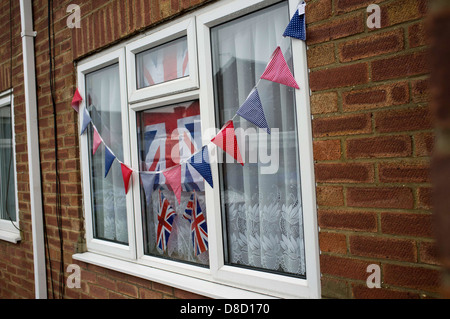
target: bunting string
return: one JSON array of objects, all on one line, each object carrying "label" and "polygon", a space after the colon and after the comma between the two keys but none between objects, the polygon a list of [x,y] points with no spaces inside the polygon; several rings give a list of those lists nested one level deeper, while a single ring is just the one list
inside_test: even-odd
[{"label": "bunting string", "polygon": [[[232,118],[228,120],[215,137],[202,146],[201,150],[182,160],[177,164],[166,169],[150,171],[142,171],[131,168],[117,158],[111,149],[104,141],[93,122],[85,105],[81,115],[81,136],[85,133],[88,126],[91,125],[93,132],[92,136],[93,140],[93,156],[102,143],[105,147],[105,179],[113,163],[116,159],[121,166],[126,195],[128,192],[129,182],[133,172],[138,173],[141,180],[148,204],[154,189],[156,177],[162,173],[166,179],[166,183],[173,190],[179,204],[181,196],[181,165],[191,165],[205,180],[212,188],[213,186],[209,157],[209,145],[213,144],[221,148],[244,167],[244,163],[238,145],[233,122],[238,115],[270,134],[271,130],[264,113],[263,104],[259,98],[258,86],[262,79],[299,89],[300,88],[296,81],[287,64],[280,47],[278,45],[272,54],[264,72],[258,80],[246,99]],[[298,6],[282,37],[290,37],[294,39],[306,40],[305,23],[305,4],[303,0]],[[71,103],[75,111],[79,113],[79,107],[83,99],[77,87]],[[165,246],[163,240],[161,246]]]}]

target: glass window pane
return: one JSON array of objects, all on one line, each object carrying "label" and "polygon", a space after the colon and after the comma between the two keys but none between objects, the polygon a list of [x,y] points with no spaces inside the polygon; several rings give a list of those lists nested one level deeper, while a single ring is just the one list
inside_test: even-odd
[{"label": "glass window pane", "polygon": [[161,83],[184,77],[189,76],[189,61],[187,43],[187,37],[184,37],[142,52],[136,55],[137,81],[137,89],[139,89]]},{"label": "glass window pane", "polygon": [[[151,199],[147,201],[142,185],[141,190],[144,243],[144,254],[151,255],[201,265],[208,265],[206,214],[204,191],[204,181],[200,174],[189,164],[181,164],[181,181],[182,185],[181,200],[179,204],[171,188],[166,182],[165,176],[161,173],[155,179],[155,185]],[[176,166],[179,162],[183,162],[202,149],[199,101],[197,100],[179,104],[155,108],[137,113],[138,148],[140,159],[140,171],[159,171]],[[171,232],[162,233],[163,215],[170,213],[174,216],[168,221],[171,226]]]},{"label": "glass window pane", "polygon": [[[105,179],[104,147],[100,146],[96,153],[92,156],[92,138],[93,130],[89,125],[88,133],[92,205],[94,232],[95,238],[127,244],[128,242],[126,199],[123,187],[123,179],[119,162],[115,161]],[[122,122],[119,71],[118,63],[86,75],[87,105],[93,123],[106,144],[118,158],[123,160]]]},{"label": "glass window pane", "polygon": [[[234,121],[239,145],[245,165],[223,161],[220,166],[222,214],[224,227],[225,257],[226,264],[303,277],[305,276],[305,267],[299,163],[294,88],[263,80],[257,86],[266,117],[273,134],[269,135],[264,130],[258,131],[253,124],[238,116]],[[289,20],[288,6],[286,1],[215,27],[211,31],[215,103],[219,127],[234,116],[239,106],[244,102],[264,71],[274,49],[279,45],[292,71],[292,55],[289,38],[283,39],[282,35]],[[269,160],[263,161],[265,155],[269,156]]]},{"label": "glass window pane", "polygon": [[11,120],[11,107],[9,105],[0,108],[0,185],[0,219],[16,221],[15,192],[14,167],[12,131],[13,128]]}]

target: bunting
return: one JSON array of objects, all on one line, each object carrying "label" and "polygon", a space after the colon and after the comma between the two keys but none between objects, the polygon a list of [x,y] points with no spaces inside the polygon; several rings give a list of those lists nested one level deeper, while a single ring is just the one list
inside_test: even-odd
[{"label": "bunting", "polygon": [[114,161],[116,157],[115,156],[109,148],[110,147],[105,146],[105,179],[108,174],[113,162]]},{"label": "bunting", "polygon": [[75,92],[72,100],[71,105],[77,113],[78,111],[79,113],[79,105],[82,100],[83,100],[79,92],[78,87]]},{"label": "bunting", "polygon": [[102,139],[97,130],[95,126],[93,128],[93,154],[94,156],[98,148],[102,142]]},{"label": "bunting", "polygon": [[208,147],[206,144],[204,147],[203,145],[201,152],[198,152],[192,156],[188,162],[208,183],[213,189],[213,184],[211,170],[209,156]]},{"label": "bunting", "polygon": [[164,171],[163,174],[164,175],[166,179],[166,183],[170,186],[176,197],[179,204],[180,204],[181,200],[181,165],[176,165],[169,169]]},{"label": "bunting", "polygon": [[287,36],[305,41],[306,39],[306,32],[305,13],[305,9],[306,3],[301,3],[298,7],[286,29],[283,35],[285,37]]},{"label": "bunting", "polygon": [[144,191],[146,197],[146,201],[147,205],[150,205],[152,193],[153,193],[154,187],[156,180],[155,181],[156,178],[159,174],[140,173],[140,177],[141,181]]},{"label": "bunting", "polygon": [[83,111],[83,117],[81,133],[80,135],[84,134],[85,130],[87,129],[88,125],[91,121],[91,118],[88,111],[86,107],[85,107]]},{"label": "bunting", "polygon": [[125,194],[129,193],[128,192],[129,186],[129,182],[132,175],[132,171],[129,167],[122,163],[121,162],[121,167],[124,184],[125,190]]},{"label": "bunting", "polygon": [[273,53],[271,58],[261,78],[267,80],[281,84],[298,89],[299,87],[286,62],[280,47],[278,46]]},{"label": "bunting", "polygon": [[259,95],[257,88],[255,87],[246,100],[238,110],[237,114],[250,122],[261,128],[265,128],[270,135],[271,130],[268,126],[267,122]]},{"label": "bunting", "polygon": [[211,141],[212,142],[221,148],[235,159],[243,166],[244,165],[239,148],[237,142],[237,138],[236,140],[234,125],[232,120],[229,120],[219,132]]},{"label": "bunting", "polygon": [[[213,188],[213,182],[210,165],[208,145],[203,145],[201,149],[182,162],[161,171],[139,172],[141,183],[145,193],[147,204],[150,204],[152,194],[160,180],[160,172],[165,176],[166,184],[170,186],[180,205],[182,187],[181,183],[182,165],[184,165],[185,181],[193,180],[187,168],[187,163],[198,172],[209,185]],[[279,45],[273,53],[263,73],[260,78],[298,89],[299,87],[287,64]],[[239,108],[236,114],[260,128],[266,129],[267,133],[271,134],[257,87],[259,80],[244,102]],[[221,148],[243,166],[244,165],[236,137],[233,119],[227,121],[219,132],[210,142]],[[303,1],[298,7],[284,32],[283,36],[302,40],[306,40],[305,15],[305,5]],[[92,152],[94,156],[100,145],[104,142],[93,122],[85,106],[81,115],[81,136],[85,132],[89,124],[93,125]],[[126,195],[128,192],[130,179],[134,170],[120,161]],[[105,179],[116,157],[109,147],[105,144]],[[79,107],[83,99],[77,87],[70,105],[79,113]],[[198,200],[191,197],[192,205],[188,204],[191,214],[189,219],[193,224],[194,218],[191,213],[197,210],[199,216],[202,215]],[[197,244],[193,234],[193,242],[197,253],[206,249],[201,247],[201,236],[196,236]],[[167,200],[160,192],[160,213]],[[158,247],[165,250],[168,239],[168,235],[163,242],[159,242]],[[168,204],[165,212],[173,211],[172,207]],[[203,227],[199,227],[196,232],[200,234]],[[207,239],[203,243],[203,247],[207,247]],[[207,234],[205,221],[204,226],[204,233]],[[155,168],[159,170],[159,164]],[[169,227],[166,225],[166,232]]]}]

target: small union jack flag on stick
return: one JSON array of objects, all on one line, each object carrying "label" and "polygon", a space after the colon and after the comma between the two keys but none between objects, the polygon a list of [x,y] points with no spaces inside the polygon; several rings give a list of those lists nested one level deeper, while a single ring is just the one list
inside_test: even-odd
[{"label": "small union jack flag on stick", "polygon": [[[194,192],[191,196],[189,201],[185,213],[183,214],[183,218],[190,219],[191,223],[191,228],[192,240],[195,254],[198,255],[208,250],[208,244],[207,225],[205,217],[202,211],[199,203]],[[190,218],[186,218],[190,216]]]},{"label": "small union jack flag on stick", "polygon": [[193,192],[190,197],[190,200],[189,200],[186,208],[182,216],[184,218],[189,221],[191,221],[192,217],[192,212],[194,209],[194,198],[195,192]]},{"label": "small union jack flag on stick", "polygon": [[161,191],[159,191],[159,200],[160,198],[159,212],[157,218],[158,221],[157,226],[157,248],[162,252],[166,251],[167,247],[168,240],[172,230],[172,226],[176,213],[170,204]]}]

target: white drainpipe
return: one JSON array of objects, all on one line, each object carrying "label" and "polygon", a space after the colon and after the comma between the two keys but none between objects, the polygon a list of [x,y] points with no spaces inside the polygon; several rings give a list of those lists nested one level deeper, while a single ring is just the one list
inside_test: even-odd
[{"label": "white drainpipe", "polygon": [[28,155],[31,215],[32,227],[33,251],[35,286],[35,299],[47,299],[47,286],[45,256],[44,235],[41,182],[38,119],[36,89],[35,59],[34,46],[34,39],[36,33],[33,29],[32,0],[20,0],[20,10],[21,14],[23,58],[25,96]]}]

